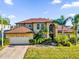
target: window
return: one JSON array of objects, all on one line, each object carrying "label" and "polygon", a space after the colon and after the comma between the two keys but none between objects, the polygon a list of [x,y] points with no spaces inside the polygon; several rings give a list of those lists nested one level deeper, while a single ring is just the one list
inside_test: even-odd
[{"label": "window", "polygon": [[41,24],[41,29],[44,29],[44,24]]},{"label": "window", "polygon": [[40,29],[40,24],[37,24],[37,29]]},{"label": "window", "polygon": [[28,24],[28,26],[27,27],[32,30],[32,24]]},{"label": "window", "polygon": [[32,26],[30,23],[29,25],[30,29]]}]

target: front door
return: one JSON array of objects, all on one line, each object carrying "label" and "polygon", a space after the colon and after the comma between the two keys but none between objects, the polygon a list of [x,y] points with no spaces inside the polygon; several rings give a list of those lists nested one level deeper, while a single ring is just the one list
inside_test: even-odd
[{"label": "front door", "polygon": [[55,25],[54,24],[50,24],[49,29],[49,35],[52,39],[53,40],[54,40],[55,30]]}]

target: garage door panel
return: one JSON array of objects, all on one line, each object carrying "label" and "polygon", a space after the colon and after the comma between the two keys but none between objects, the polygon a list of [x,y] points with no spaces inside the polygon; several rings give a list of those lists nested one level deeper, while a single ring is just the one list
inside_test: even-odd
[{"label": "garage door panel", "polygon": [[12,37],[10,38],[9,39],[11,44],[29,44],[29,39],[32,39],[32,37]]}]

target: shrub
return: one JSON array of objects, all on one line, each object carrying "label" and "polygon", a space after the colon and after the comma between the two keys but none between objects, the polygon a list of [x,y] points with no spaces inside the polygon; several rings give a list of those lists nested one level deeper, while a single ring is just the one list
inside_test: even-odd
[{"label": "shrub", "polygon": [[1,42],[1,37],[0,40]]},{"label": "shrub", "polygon": [[76,42],[76,37],[74,36],[72,37],[71,37],[69,41],[73,44],[77,43]]},{"label": "shrub", "polygon": [[[8,39],[4,38],[3,40],[5,41],[3,41],[4,45],[8,45],[10,43]],[[0,37],[0,46],[2,43],[2,41]]]},{"label": "shrub", "polygon": [[63,35],[57,35],[59,36],[55,37],[55,41],[58,43],[62,43],[64,41],[65,43],[68,39],[68,36],[66,35],[61,36]]},{"label": "shrub", "polygon": [[42,28],[38,33],[34,35],[34,39],[28,41],[32,44],[40,44],[47,40],[51,41],[50,38],[45,38],[45,35],[48,33],[47,28]]},{"label": "shrub", "polygon": [[44,40],[44,38],[40,38],[36,39],[31,39],[28,41],[32,44],[39,44],[43,42]]},{"label": "shrub", "polygon": [[0,46],[2,43],[2,41],[0,37]]},{"label": "shrub", "polygon": [[71,42],[67,41],[69,42],[67,42],[62,46],[70,46],[68,47],[72,46]]},{"label": "shrub", "polygon": [[41,38],[37,39],[31,39],[28,41],[32,44],[40,44],[46,41],[51,42],[51,38]]},{"label": "shrub", "polygon": [[31,44],[35,44],[35,43],[34,39],[30,39],[29,41]]},{"label": "shrub", "polygon": [[79,36],[77,40],[79,41]]},{"label": "shrub", "polygon": [[56,45],[58,46],[63,46],[63,45],[59,43],[59,44]]},{"label": "shrub", "polygon": [[59,36],[55,37],[55,40],[58,46],[60,45],[67,46],[68,46],[69,42],[68,40],[68,36],[64,34],[65,35],[57,35]]},{"label": "shrub", "polygon": [[47,38],[45,39],[49,42],[52,42],[52,38]]},{"label": "shrub", "polygon": [[4,38],[4,45],[8,45],[10,43],[9,40]]}]

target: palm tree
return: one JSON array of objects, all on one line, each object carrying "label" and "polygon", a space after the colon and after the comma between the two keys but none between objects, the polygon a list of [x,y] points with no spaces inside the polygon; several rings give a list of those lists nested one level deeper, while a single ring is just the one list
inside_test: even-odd
[{"label": "palm tree", "polygon": [[69,17],[65,19],[64,16],[61,16],[61,18],[53,21],[53,22],[58,24],[62,26],[62,36],[64,32],[64,27],[66,23],[69,18]]},{"label": "palm tree", "polygon": [[3,41],[4,37],[3,30],[3,19],[1,15],[0,17],[0,21],[1,27],[2,39],[2,47],[3,45]]},{"label": "palm tree", "polygon": [[10,19],[8,18],[4,18],[4,20],[5,20],[7,25],[11,24],[10,23]]},{"label": "palm tree", "polygon": [[71,20],[73,25],[73,29],[76,30],[74,32],[76,36],[76,45],[77,43],[77,32],[79,21],[79,14],[75,15],[74,17],[75,18],[69,17],[65,19],[64,18],[62,15],[61,18],[53,21],[54,22],[60,25],[62,25],[62,36],[64,32],[63,29],[66,23],[70,18]]},{"label": "palm tree", "polygon": [[0,25],[2,20],[3,20],[3,24],[6,25],[10,24],[10,19],[8,18],[2,18],[2,16],[0,16]]},{"label": "palm tree", "polygon": [[3,47],[3,43],[4,35],[3,24],[5,25],[10,24],[9,19],[7,18],[3,18],[1,15],[0,17],[0,23],[2,27],[1,27],[2,39],[2,45]]},{"label": "palm tree", "polygon": [[73,22],[73,26],[75,31],[76,39],[76,45],[77,43],[77,33],[79,21],[79,14],[78,14],[74,16]]}]

